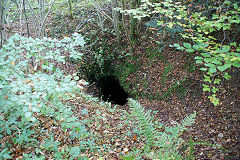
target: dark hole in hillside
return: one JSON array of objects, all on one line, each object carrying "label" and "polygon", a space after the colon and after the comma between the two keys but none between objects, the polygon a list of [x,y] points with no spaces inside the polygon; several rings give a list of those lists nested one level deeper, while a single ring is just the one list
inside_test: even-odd
[{"label": "dark hole in hillside", "polygon": [[129,97],[127,93],[125,92],[123,88],[120,84],[118,79],[114,76],[103,76],[99,78],[97,82],[97,88],[100,90],[102,98],[105,101],[112,102],[110,103],[121,105],[125,105],[127,102],[127,98]]}]

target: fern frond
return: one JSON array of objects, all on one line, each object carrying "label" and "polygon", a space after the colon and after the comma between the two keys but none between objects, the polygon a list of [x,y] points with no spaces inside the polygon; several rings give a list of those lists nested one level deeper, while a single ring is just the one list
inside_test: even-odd
[{"label": "fern frond", "polygon": [[[185,117],[180,123],[174,126],[170,127],[165,127],[165,131],[163,132],[158,132],[157,129],[156,125],[163,126],[163,124],[157,123],[153,123],[153,119],[151,115],[151,111],[145,111],[145,109],[136,101],[130,98],[128,102],[132,112],[132,116],[136,117],[137,120],[139,124],[138,128],[139,127],[142,131],[144,140],[146,140],[146,144],[145,148],[147,149],[146,154],[147,157],[153,157],[150,159],[162,159],[166,160],[173,159],[181,159],[181,155],[178,153],[178,149],[181,143],[183,143],[183,140],[179,137],[181,133],[194,123],[194,120],[196,116],[196,113],[190,115]],[[152,147],[156,147],[159,149],[155,150],[148,150]]]},{"label": "fern frond", "polygon": [[153,145],[153,140],[155,139],[155,135],[154,133],[155,127],[154,129],[152,120],[151,113],[150,111],[145,111],[145,109],[136,101],[130,98],[129,100],[129,104],[131,108],[132,112],[132,116],[136,117],[138,121],[140,126],[138,126],[142,129],[145,139],[146,137],[146,141],[150,147],[151,146]]}]

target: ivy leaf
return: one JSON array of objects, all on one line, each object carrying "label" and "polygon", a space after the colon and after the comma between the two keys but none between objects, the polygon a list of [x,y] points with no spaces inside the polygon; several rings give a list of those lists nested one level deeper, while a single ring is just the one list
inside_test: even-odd
[{"label": "ivy leaf", "polygon": [[191,48],[191,44],[189,43],[183,43],[183,46],[186,48],[190,49]]},{"label": "ivy leaf", "polygon": [[32,113],[30,112],[26,112],[25,115],[26,120],[27,119],[31,117],[32,115]]},{"label": "ivy leaf", "polygon": [[175,43],[174,44],[174,45],[177,49],[182,50],[185,48],[183,46],[182,48],[179,44]]},{"label": "ivy leaf", "polygon": [[232,63],[233,66],[237,68],[240,68],[240,63],[238,61],[234,61],[236,62]]},{"label": "ivy leaf", "polygon": [[205,48],[209,46],[209,44],[205,43],[204,43],[201,45]]}]

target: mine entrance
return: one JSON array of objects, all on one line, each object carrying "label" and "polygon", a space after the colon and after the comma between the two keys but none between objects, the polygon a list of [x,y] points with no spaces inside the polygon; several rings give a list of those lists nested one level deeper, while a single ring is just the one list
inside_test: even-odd
[{"label": "mine entrance", "polygon": [[119,81],[115,76],[111,75],[112,76],[104,76],[100,77],[96,83],[97,88],[100,90],[101,96],[104,101],[107,101],[113,103],[113,104],[124,105],[127,103],[127,99],[129,96],[124,90],[122,86],[121,86]]}]

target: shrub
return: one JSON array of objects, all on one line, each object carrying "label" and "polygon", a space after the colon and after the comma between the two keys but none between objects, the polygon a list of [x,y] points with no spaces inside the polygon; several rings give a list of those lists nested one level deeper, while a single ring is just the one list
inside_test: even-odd
[{"label": "shrub", "polygon": [[[59,40],[47,38],[39,39],[27,38],[16,34],[7,40],[7,44],[4,45],[0,51],[0,102],[1,106],[0,111],[0,138],[5,141],[0,144],[0,147],[5,149],[0,154],[4,158],[9,158],[15,154],[10,152],[15,152],[13,148],[18,148],[23,150],[29,148],[34,152],[24,152],[23,157],[27,158],[45,158],[51,153],[51,157],[67,157],[71,159],[79,155],[73,154],[74,150],[83,151],[85,146],[89,146],[91,142],[83,140],[90,135],[87,131],[84,124],[78,121],[78,117],[73,116],[72,108],[67,104],[67,100],[75,98],[77,94],[81,94],[81,90],[77,87],[76,82],[72,80],[72,75],[65,76],[61,69],[54,67],[57,62],[65,63],[66,57],[77,59],[81,58],[82,54],[77,51],[75,47],[84,47],[84,39],[79,35],[74,33],[73,38],[66,38]],[[80,147],[76,146],[75,148],[63,149],[61,155],[58,151],[60,144],[57,139],[54,138],[56,133],[47,134],[48,130],[43,127],[44,122],[43,117],[47,119],[62,128],[63,131],[68,133],[70,139],[76,139]],[[44,150],[45,155],[39,154]]]}]

